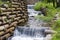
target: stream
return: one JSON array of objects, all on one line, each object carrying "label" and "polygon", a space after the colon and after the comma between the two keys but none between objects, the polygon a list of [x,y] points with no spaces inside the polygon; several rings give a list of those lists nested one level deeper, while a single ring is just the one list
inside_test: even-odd
[{"label": "stream", "polygon": [[[42,27],[42,25],[41,24],[44,22],[42,20],[37,20],[37,19],[36,20],[34,16],[33,17],[29,17],[28,21],[29,20],[25,26],[19,26],[16,28],[12,37],[8,38],[8,40],[45,40],[46,36],[45,30],[49,30],[49,27]],[[35,15],[35,14],[34,14]]]}]

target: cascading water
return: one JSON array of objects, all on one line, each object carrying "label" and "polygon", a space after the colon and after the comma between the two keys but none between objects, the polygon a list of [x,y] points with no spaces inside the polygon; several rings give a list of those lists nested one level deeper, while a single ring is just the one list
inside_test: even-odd
[{"label": "cascading water", "polygon": [[[17,28],[15,31],[14,36],[11,40],[43,40],[44,36],[43,31],[45,30],[40,31],[42,30],[38,28],[26,27],[19,27],[21,28]],[[18,29],[18,30],[17,31],[17,29]]]},{"label": "cascading water", "polygon": [[23,26],[20,26],[15,29],[14,34],[12,37],[8,38],[8,40],[46,40],[44,39],[46,35],[45,33],[45,29],[50,29],[46,27],[41,27],[42,22],[43,23],[40,19],[40,21],[35,19],[34,17],[29,17],[29,21],[28,21],[27,25]]}]

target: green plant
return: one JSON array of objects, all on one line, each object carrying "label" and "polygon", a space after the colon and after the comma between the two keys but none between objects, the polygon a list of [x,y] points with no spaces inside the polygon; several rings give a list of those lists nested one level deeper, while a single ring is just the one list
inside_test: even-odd
[{"label": "green plant", "polygon": [[57,19],[54,23],[53,25],[52,23],[53,27],[52,25],[53,29],[54,30],[57,32],[53,37],[52,40],[60,40],[60,18],[58,21]]},{"label": "green plant", "polygon": [[[48,3],[47,4],[45,3],[45,5],[43,5],[44,3],[38,3],[35,5],[35,10],[40,10],[41,7],[46,7],[47,8],[47,13],[46,13],[47,15],[46,16],[41,16],[41,15],[39,15],[34,18],[37,18],[38,20],[41,20],[48,23],[51,23],[51,28],[56,31],[57,33],[54,34],[52,40],[60,40],[60,19],[59,19],[55,21],[53,19],[55,16],[57,12],[60,15],[60,8],[55,8],[55,7],[54,8],[52,3]],[[53,21],[52,24],[51,21]],[[39,5],[39,6],[38,6]],[[43,6],[42,5],[43,5]]]},{"label": "green plant", "polygon": [[46,6],[48,9],[54,9],[53,4],[51,3],[47,3]]},{"label": "green plant", "polygon": [[4,4],[8,4],[8,6],[11,6],[11,3],[7,0],[2,1],[4,0],[0,0],[0,5]]},{"label": "green plant", "polygon": [[34,7],[35,10],[38,11],[39,11],[41,7],[46,7],[46,3],[42,2],[37,2]]},{"label": "green plant", "polygon": [[54,34],[52,40],[60,40],[60,27],[58,27],[54,29],[57,33]]},{"label": "green plant", "polygon": [[39,15],[34,18],[36,18],[41,20],[45,22],[51,22],[51,21],[53,18],[49,16],[43,16]]},{"label": "green plant", "polygon": [[60,29],[57,28],[60,28],[60,19],[59,19],[57,20],[56,20],[52,26],[54,30],[58,30],[56,31],[60,30]]},{"label": "green plant", "polygon": [[54,17],[56,15],[57,11],[56,9],[48,9],[47,13],[47,17],[48,16]]}]

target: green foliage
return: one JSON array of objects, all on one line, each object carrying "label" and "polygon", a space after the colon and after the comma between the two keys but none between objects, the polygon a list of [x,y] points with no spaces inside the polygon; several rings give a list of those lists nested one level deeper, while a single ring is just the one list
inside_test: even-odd
[{"label": "green foliage", "polygon": [[35,10],[38,11],[39,11],[41,7],[46,7],[46,3],[42,2],[37,2],[34,7]]},{"label": "green foliage", "polygon": [[[58,30],[60,29],[57,29],[60,28],[60,19],[59,19],[55,21],[53,25],[54,25],[53,28],[53,29]],[[56,28],[56,27],[57,27],[57,28]]]},{"label": "green foliage", "polygon": [[50,22],[53,18],[49,16],[43,16],[39,15],[37,16],[36,17],[36,18],[44,21],[45,22]]},{"label": "green foliage", "polygon": [[47,17],[48,16],[54,17],[56,15],[57,11],[54,7],[53,9],[48,9],[47,13]]},{"label": "green foliage", "polygon": [[[47,3],[47,4],[46,3],[41,3],[41,2],[38,3],[35,5],[35,8],[34,8],[35,10],[40,10],[41,7],[44,7],[47,8],[47,13],[46,13],[47,15],[46,16],[41,16],[41,15],[36,16],[37,19],[39,19],[39,20],[43,20],[44,22],[47,22],[47,23],[50,22],[53,29],[53,30],[57,31],[57,33],[56,34],[54,34],[53,38],[52,38],[52,40],[60,40],[60,19],[59,19],[55,21],[53,19],[55,17],[56,13],[59,13],[60,16],[60,8],[54,8],[52,3]],[[53,20],[53,23],[51,23],[51,20]],[[44,4],[44,5],[43,4]],[[43,5],[43,6],[42,6]]]},{"label": "green foliage", "polygon": [[10,8],[11,4],[8,0],[2,1],[4,0],[0,0],[0,5],[5,4],[7,4]]},{"label": "green foliage", "polygon": [[[49,22],[53,19],[57,12],[58,11],[54,8],[52,3],[45,3],[39,2],[35,5],[34,9],[36,10],[40,10],[40,8],[43,7],[47,8],[46,16],[39,16],[36,18],[38,18],[46,22]],[[43,5],[44,6],[42,6],[42,5]]]},{"label": "green foliage", "polygon": [[0,5],[4,3],[5,2],[0,1]]},{"label": "green foliage", "polygon": [[58,9],[57,7],[57,12],[60,12],[60,6]]},{"label": "green foliage", "polygon": [[48,3],[47,2],[46,7],[50,9],[54,9],[54,8],[52,3]]},{"label": "green foliage", "polygon": [[56,26],[59,27],[60,27],[60,19],[58,20],[56,20]]},{"label": "green foliage", "polygon": [[46,7],[45,8],[47,7],[49,9],[56,9],[53,7],[53,3],[47,3],[41,2],[37,2],[34,7],[35,10],[40,11],[41,6],[42,7]]},{"label": "green foliage", "polygon": [[60,40],[60,19],[58,20],[56,20],[53,25],[53,29],[56,31],[58,32],[53,36],[52,40]]},{"label": "green foliage", "polygon": [[53,36],[52,40],[60,40],[60,32],[58,32]]},{"label": "green foliage", "polygon": [[55,16],[57,11],[55,10],[57,9],[47,9],[47,15],[45,16],[38,15],[36,18],[42,20],[46,22],[51,22],[51,21],[54,17]]},{"label": "green foliage", "polygon": [[9,1],[7,0],[0,0],[0,5],[3,4],[9,4]]}]

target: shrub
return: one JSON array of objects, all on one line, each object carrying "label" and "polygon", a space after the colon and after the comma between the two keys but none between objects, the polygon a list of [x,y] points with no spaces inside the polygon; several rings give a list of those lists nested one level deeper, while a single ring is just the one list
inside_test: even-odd
[{"label": "shrub", "polygon": [[36,10],[40,10],[41,7],[46,7],[47,9],[46,16],[41,16],[41,15],[37,17],[40,19],[47,22],[51,21],[53,19],[57,12],[57,9],[53,7],[53,4],[52,3],[48,3],[38,2],[37,4],[36,2],[34,9]]},{"label": "shrub", "polygon": [[48,9],[54,9],[53,4],[51,3],[47,3],[46,6]]},{"label": "shrub", "polygon": [[[50,3],[49,4],[48,3],[47,4],[45,3],[45,4],[43,3],[41,4],[41,3],[38,3],[35,5],[35,8],[34,8],[35,10],[40,10],[41,7],[46,7],[47,8],[47,13],[46,13],[47,15],[46,16],[41,16],[41,15],[36,16],[37,19],[43,20],[44,22],[47,22],[47,23],[50,22],[53,30],[53,29],[58,32],[56,34],[54,34],[53,38],[52,38],[52,40],[60,40],[60,19],[57,20],[55,21],[53,19],[55,17],[56,13],[59,13],[60,16],[60,8],[57,8],[57,9],[53,7],[53,4],[52,3]],[[51,20],[53,20],[55,22],[51,23]],[[43,4],[44,4],[44,5]],[[43,6],[42,5],[43,5]]]},{"label": "shrub", "polygon": [[38,11],[39,11],[41,7],[46,7],[46,3],[42,2],[37,2],[34,7],[35,10]]},{"label": "shrub", "polygon": [[53,36],[52,40],[60,40],[60,19],[58,20],[56,20],[53,25],[53,29],[56,31],[58,32]]}]

